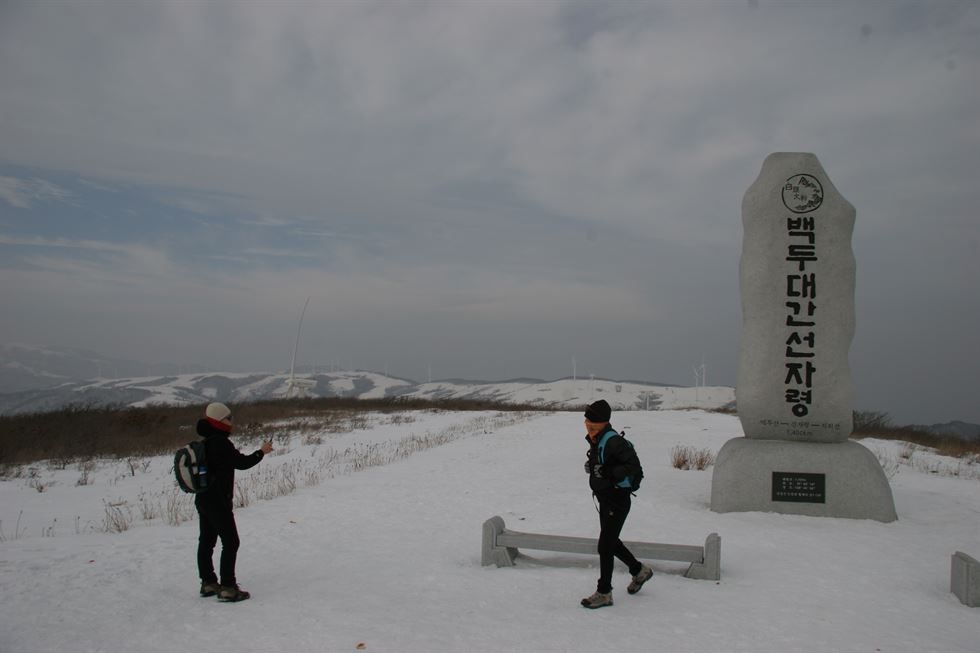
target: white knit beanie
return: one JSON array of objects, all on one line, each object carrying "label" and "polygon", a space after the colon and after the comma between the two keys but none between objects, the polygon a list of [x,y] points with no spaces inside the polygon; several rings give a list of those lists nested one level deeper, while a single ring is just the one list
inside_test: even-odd
[{"label": "white knit beanie", "polygon": [[205,416],[214,420],[219,421],[227,419],[231,416],[231,411],[224,403],[214,402],[216,403],[211,403],[206,407]]}]

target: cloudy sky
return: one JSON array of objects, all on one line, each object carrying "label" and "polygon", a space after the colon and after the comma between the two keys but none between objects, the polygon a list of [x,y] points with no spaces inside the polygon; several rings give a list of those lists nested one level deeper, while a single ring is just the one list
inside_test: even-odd
[{"label": "cloudy sky", "polygon": [[153,363],[197,364],[228,371],[287,369],[301,309],[309,296],[299,361],[376,370],[410,378],[557,378],[576,374],[692,385],[703,357],[708,384],[735,385],[742,316],[738,288],[742,197],[771,151],[813,152],[858,214],[852,243],[857,261],[857,331],[850,353],[859,410],[887,411],[898,422],[980,420],[980,23],[978,0],[598,2],[564,1],[260,2],[74,2],[7,0],[0,4],[0,341],[79,347]]}]

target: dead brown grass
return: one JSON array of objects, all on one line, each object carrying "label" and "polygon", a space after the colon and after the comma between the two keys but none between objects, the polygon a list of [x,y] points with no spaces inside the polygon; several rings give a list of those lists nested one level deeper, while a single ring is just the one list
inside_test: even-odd
[{"label": "dead brown grass", "polygon": [[934,449],[942,455],[958,458],[970,457],[980,455],[980,440],[965,440],[961,438],[939,435],[909,426],[893,426],[887,413],[879,412],[854,412],[854,430],[851,438],[859,440],[865,438],[874,438],[903,441]]},{"label": "dead brown grass", "polygon": [[899,440],[934,449],[939,454],[956,458],[961,458],[980,455],[980,441],[974,440],[968,440],[947,436],[942,436],[909,427],[891,427],[884,429],[855,431],[852,435],[852,439],[876,438],[888,440]]},{"label": "dead brown grass", "polygon": [[[137,408],[72,406],[56,412],[0,416],[0,465],[16,465],[48,460],[65,466],[79,460],[110,457],[153,456],[172,451],[196,436],[195,427],[204,410],[204,404],[187,406],[156,406]],[[365,400],[337,398],[318,398],[262,401],[231,405],[237,427],[236,434],[247,440],[253,437],[270,437],[286,426],[293,431],[314,430],[348,430],[361,424],[369,412],[397,412],[422,410],[471,411],[497,410],[510,411],[540,411],[541,407],[514,405],[472,400],[443,400],[393,399]]]}]

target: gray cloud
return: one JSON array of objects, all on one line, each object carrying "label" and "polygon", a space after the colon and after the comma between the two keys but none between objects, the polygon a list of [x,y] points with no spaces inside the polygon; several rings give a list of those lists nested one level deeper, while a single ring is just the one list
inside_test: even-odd
[{"label": "gray cloud", "polygon": [[[733,384],[740,322],[737,281],[741,197],[771,151],[814,151],[859,214],[853,243],[858,262],[858,332],[852,352],[859,408],[885,409],[904,420],[980,419],[968,392],[933,388],[976,388],[968,369],[978,362],[978,173],[980,169],[980,8],[975,2],[733,3],[513,2],[6,3],[0,10],[0,162],[11,166],[0,179],[6,296],[22,315],[0,332],[3,339],[48,341],[154,358],[209,357],[216,366],[267,367],[285,358],[262,343],[289,331],[304,297],[312,295],[308,352],[330,358],[386,359],[396,373],[418,377],[429,362],[445,376],[567,375],[573,354],[596,374],[690,383],[690,367],[706,355],[710,381]],[[84,196],[86,186],[117,198],[69,217],[23,217],[55,198],[31,199],[25,179],[45,182]],[[111,242],[138,254],[86,256],[28,244]],[[141,326],[109,337],[104,320],[125,320]],[[234,340],[220,331],[233,323]]]}]

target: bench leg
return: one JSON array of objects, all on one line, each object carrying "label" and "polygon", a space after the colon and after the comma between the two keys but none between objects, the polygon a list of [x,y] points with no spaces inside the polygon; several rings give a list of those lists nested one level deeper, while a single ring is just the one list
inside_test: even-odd
[{"label": "bench leg", "polygon": [[484,567],[495,563],[497,567],[508,566],[514,566],[514,560],[518,553],[517,548],[498,546],[496,542],[497,535],[505,531],[505,524],[502,518],[498,516],[494,516],[483,523],[483,533],[481,563]]},{"label": "bench leg", "polygon": [[694,579],[713,580],[720,580],[720,536],[716,533],[711,533],[706,540],[704,548],[704,559],[701,563],[696,562],[691,564],[684,576]]},{"label": "bench leg", "polygon": [[951,592],[965,605],[969,607],[980,607],[980,562],[965,553],[958,551],[953,554],[951,561]]}]

